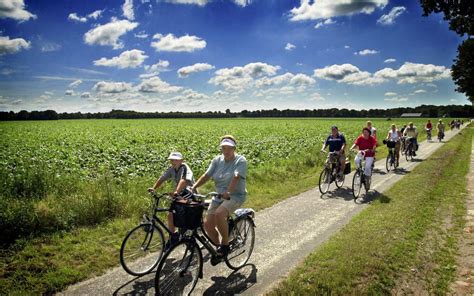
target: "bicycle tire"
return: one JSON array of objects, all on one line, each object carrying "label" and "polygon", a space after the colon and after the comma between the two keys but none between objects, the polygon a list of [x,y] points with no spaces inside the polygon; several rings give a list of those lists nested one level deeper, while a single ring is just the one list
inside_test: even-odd
[{"label": "bicycle tire", "polygon": [[234,270],[238,269],[245,265],[248,261],[253,251],[254,246],[255,242],[255,227],[253,222],[250,217],[246,217],[241,219],[237,219],[234,223],[231,236],[233,237],[229,244],[230,248],[230,252],[225,258],[225,262],[228,267]]},{"label": "bicycle tire", "polygon": [[168,250],[163,257],[158,266],[155,277],[155,291],[156,295],[190,295],[194,289],[199,278],[202,277],[202,270],[203,260],[201,251],[199,247],[194,241],[186,240],[182,240]]},{"label": "bicycle tire", "polygon": [[159,262],[163,254],[164,240],[164,236],[162,230],[151,223],[146,223],[137,226],[128,233],[122,242],[120,253],[120,262],[124,270],[128,273],[135,276],[140,276],[148,273],[154,269]]},{"label": "bicycle tire", "polygon": [[[324,168],[320,175],[319,182],[319,186],[318,186],[321,193],[322,194],[328,193],[330,185],[331,181],[330,179],[331,177],[331,173],[329,169],[328,168]],[[323,182],[325,183],[322,183]]]},{"label": "bicycle tire", "polygon": [[391,154],[387,155],[386,160],[386,168],[387,172],[390,172],[391,168],[391,155],[389,155]]},{"label": "bicycle tire", "polygon": [[336,175],[335,182],[337,188],[341,188],[343,185],[345,180],[345,176],[343,172],[342,174],[342,178],[341,180],[338,175],[337,177]]},{"label": "bicycle tire", "polygon": [[355,173],[353,177],[352,186],[352,191],[354,199],[355,201],[360,196],[360,192],[362,187],[362,173],[358,168]]}]

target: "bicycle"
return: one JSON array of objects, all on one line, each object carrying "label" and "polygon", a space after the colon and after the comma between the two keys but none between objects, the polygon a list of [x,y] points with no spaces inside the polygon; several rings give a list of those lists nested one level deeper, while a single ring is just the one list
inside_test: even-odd
[{"label": "bicycle", "polygon": [[407,136],[406,141],[409,144],[406,144],[406,147],[404,152],[406,160],[409,161],[413,161],[414,155],[415,153],[415,149],[413,141],[414,138],[410,137],[408,137]]},{"label": "bicycle", "polygon": [[[216,265],[224,261],[229,268],[236,270],[245,265],[248,261],[252,253],[255,241],[255,236],[254,211],[251,209],[238,209],[228,218],[229,228],[229,244],[230,250],[227,256],[221,257],[216,250],[217,246],[210,240],[203,228],[202,219],[202,210],[200,219],[185,219],[185,225],[181,225],[181,229],[187,229],[181,237],[180,241],[169,249],[164,255],[158,266],[155,277],[155,290],[157,295],[189,295],[195,287],[199,278],[203,278],[203,256],[200,248],[198,242],[211,254],[211,265]],[[204,198],[211,196],[219,200],[222,195],[212,192],[206,196],[200,195],[195,195],[200,201],[188,204],[189,210],[198,212],[208,206],[209,202],[203,202]]]},{"label": "bicycle", "polygon": [[167,193],[159,194],[154,192],[150,192],[152,203],[149,214],[144,213],[142,222],[128,233],[123,240],[120,251],[120,262],[124,270],[128,273],[135,276],[141,276],[150,272],[157,266],[160,260],[163,255],[164,239],[163,229],[167,232],[170,237],[171,231],[160,219],[156,214],[160,212],[168,212],[171,208],[159,208],[160,199],[165,198],[169,200],[173,200]]},{"label": "bicycle", "polygon": [[396,160],[395,152],[396,142],[391,140],[384,140],[383,143],[387,145],[388,150],[389,154],[387,155],[386,162],[386,168],[387,172],[391,172],[389,171],[394,170],[398,167],[399,164],[397,158]]},{"label": "bicycle", "polygon": [[444,137],[444,132],[439,131],[438,134],[438,141],[441,142],[442,142],[442,141]]},{"label": "bicycle", "polygon": [[339,152],[329,152],[325,163],[324,168],[321,173],[319,179],[319,189],[322,195],[328,192],[331,183],[335,181],[337,188],[341,188],[344,182],[345,176],[342,171],[342,176],[338,176],[340,169]]},{"label": "bicycle", "polygon": [[400,139],[400,151],[402,155],[405,154],[406,146],[406,137],[404,136],[403,135]]},{"label": "bicycle", "polygon": [[431,129],[426,129],[427,137],[427,141],[431,141],[432,140],[432,136]]},{"label": "bicycle", "polygon": [[352,191],[355,202],[359,198],[363,183],[366,193],[370,190],[371,181],[371,177],[364,174],[365,167],[366,163],[365,158],[365,154],[362,150],[357,153],[360,154],[362,158],[362,159],[359,165],[356,164],[356,169],[353,177],[352,186]]}]

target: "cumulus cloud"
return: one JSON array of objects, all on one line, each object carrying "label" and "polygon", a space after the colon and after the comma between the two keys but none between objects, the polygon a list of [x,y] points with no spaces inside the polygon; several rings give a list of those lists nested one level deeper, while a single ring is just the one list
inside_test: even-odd
[{"label": "cumulus cloud", "polygon": [[85,43],[89,45],[93,45],[95,44],[103,46],[111,46],[115,49],[123,48],[123,43],[119,39],[121,36],[134,29],[138,26],[138,23],[127,20],[121,20],[113,19],[111,22],[103,25],[100,25],[92,29],[85,33],[84,38]]},{"label": "cumulus cloud", "polygon": [[386,63],[391,63],[396,62],[396,59],[390,58],[388,59],[387,59],[383,62]]},{"label": "cumulus cloud", "polygon": [[155,34],[152,38],[158,40],[151,43],[151,46],[157,51],[182,52],[192,52],[196,50],[200,50],[206,47],[206,41],[196,36],[192,36],[186,35],[179,37],[175,37],[172,33],[165,35],[159,34]]},{"label": "cumulus cloud", "polygon": [[296,49],[296,46],[290,43],[287,43],[285,47],[285,50],[290,51],[294,49],[295,47]]},{"label": "cumulus cloud", "polygon": [[411,84],[423,82],[432,82],[438,80],[450,78],[450,70],[443,66],[438,66],[431,64],[422,64],[406,62],[397,70],[390,68],[385,68],[375,73],[374,77],[378,78],[387,79],[392,79],[397,80],[397,84]]},{"label": "cumulus cloud", "polygon": [[53,42],[43,42],[41,46],[41,51],[44,52],[51,52],[60,50],[62,47],[61,45]]},{"label": "cumulus cloud", "polygon": [[69,84],[69,87],[74,88],[75,88],[81,84],[82,82],[83,81],[79,79],[77,80],[76,80]]},{"label": "cumulus cloud", "polygon": [[319,22],[313,27],[316,29],[318,29],[326,25],[326,26],[331,25],[336,23],[336,21],[335,21],[330,18],[328,19],[327,19],[321,22]]},{"label": "cumulus cloud", "polygon": [[194,90],[186,89],[188,90],[183,91],[181,95],[173,97],[171,99],[164,101],[167,103],[172,103],[178,105],[176,106],[185,107],[197,107],[202,105],[209,100],[209,96],[206,95],[195,91]]},{"label": "cumulus cloud", "polygon": [[94,85],[93,90],[94,90],[100,93],[121,93],[126,92],[132,89],[132,87],[130,83],[120,82],[110,82],[100,81]]},{"label": "cumulus cloud", "polygon": [[397,93],[393,92],[387,92],[383,95],[388,96],[397,96]]},{"label": "cumulus cloud", "polygon": [[104,10],[97,10],[87,15],[87,17],[95,20],[99,18],[101,15],[103,11]]},{"label": "cumulus cloud", "polygon": [[237,90],[241,90],[250,86],[254,78],[257,78],[265,76],[271,76],[275,75],[280,68],[279,66],[273,66],[265,63],[257,62],[255,63],[250,63],[242,67],[225,68],[217,70],[214,77],[209,80],[209,83],[213,84],[217,86],[222,86],[227,89]]},{"label": "cumulus cloud", "polygon": [[322,79],[329,80],[333,80],[339,83],[344,83],[358,85],[368,85],[379,84],[385,81],[383,78],[376,78],[372,76],[369,72],[362,71],[357,67],[351,64],[344,64],[340,65],[336,65],[328,66],[324,68],[314,70],[314,76]]},{"label": "cumulus cloud", "polygon": [[0,36],[0,56],[2,55],[9,54],[13,54],[18,52],[23,49],[29,49],[31,45],[31,43],[22,38],[10,39],[10,37],[6,36]]},{"label": "cumulus cloud", "polygon": [[[191,4],[200,6],[204,6],[208,4],[212,0],[160,0],[162,1],[175,4]],[[252,0],[233,0],[233,2],[237,5],[242,6],[240,7],[245,7],[249,5],[254,1]]]},{"label": "cumulus cloud", "polygon": [[143,39],[147,38],[149,35],[144,31],[139,32],[138,34],[134,34],[134,36],[138,38]]},{"label": "cumulus cloud", "polygon": [[68,20],[78,22],[85,23],[90,19],[94,19],[94,20],[98,19],[101,15],[103,11],[104,10],[97,10],[91,13],[86,16],[80,16],[76,13],[74,12],[69,14],[68,16]]},{"label": "cumulus cloud", "polygon": [[116,67],[120,69],[129,68],[135,68],[142,65],[145,60],[148,56],[144,54],[144,51],[133,49],[134,50],[123,51],[119,56],[108,59],[103,57],[103,58],[94,61],[94,65],[99,66],[112,67]]},{"label": "cumulus cloud", "polygon": [[37,16],[29,12],[25,9],[25,5],[23,0],[3,0],[5,1],[0,1],[0,18],[11,18],[20,22],[27,21],[30,19],[35,19],[38,17]]},{"label": "cumulus cloud", "polygon": [[290,80],[290,84],[299,86],[302,85],[310,85],[315,84],[316,81],[312,78],[304,74],[302,74],[300,73],[293,76]]},{"label": "cumulus cloud", "polygon": [[397,18],[406,11],[406,8],[402,6],[396,6],[398,7],[393,7],[391,11],[387,14],[382,15],[377,21],[377,23],[379,23],[383,25],[391,25],[395,23],[395,19]]},{"label": "cumulus cloud", "polygon": [[156,64],[150,65],[146,65],[144,66],[146,73],[140,75],[140,78],[147,78],[151,77],[156,76],[161,72],[168,71],[168,68],[170,64],[170,62],[166,60],[159,60]]},{"label": "cumulus cloud", "polygon": [[312,94],[311,94],[309,98],[308,99],[308,100],[313,101],[325,101],[325,98],[320,94],[316,92]]},{"label": "cumulus cloud", "polygon": [[416,90],[412,93],[417,94],[426,93],[427,91],[423,89],[419,89],[417,90]]},{"label": "cumulus cloud", "polygon": [[66,96],[74,96],[75,94],[73,90],[66,90],[65,93]]},{"label": "cumulus cloud", "polygon": [[362,55],[360,56],[371,55],[378,54],[379,52],[380,51],[369,49],[366,49],[362,50],[358,52],[354,52],[355,55]]},{"label": "cumulus cloud", "polygon": [[138,86],[138,90],[142,92],[145,92],[150,93],[150,92],[154,93],[158,92],[159,93],[175,93],[181,90],[182,88],[177,86],[173,86],[157,77],[151,77],[151,78],[143,80]]},{"label": "cumulus cloud", "polygon": [[124,4],[122,5],[123,15],[125,17],[129,20],[133,21],[135,19],[134,15],[133,4],[133,0],[125,0]]},{"label": "cumulus cloud", "polygon": [[82,98],[90,98],[91,96],[92,95],[88,92],[84,92],[79,96]]},{"label": "cumulus cloud", "polygon": [[206,71],[211,70],[215,68],[214,66],[207,63],[196,63],[196,64],[180,68],[177,72],[180,78],[188,77],[191,74],[193,73]]},{"label": "cumulus cloud", "polygon": [[322,19],[327,19],[338,16],[360,14],[358,13],[370,14],[378,8],[384,8],[387,4],[389,0],[368,0],[364,1],[356,0],[301,0],[299,7],[295,7],[290,10],[290,21],[302,21]]}]

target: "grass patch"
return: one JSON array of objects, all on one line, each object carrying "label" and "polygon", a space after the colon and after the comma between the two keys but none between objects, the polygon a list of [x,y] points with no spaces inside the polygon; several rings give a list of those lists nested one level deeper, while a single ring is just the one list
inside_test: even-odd
[{"label": "grass patch", "polygon": [[[467,195],[467,181],[465,177],[469,170],[469,162],[471,151],[471,138],[474,133],[472,128],[467,128],[414,169],[409,175],[398,182],[380,198],[357,216],[339,232],[305,259],[304,263],[292,271],[288,278],[269,294],[274,295],[322,295],[371,294],[414,293],[425,290],[430,294],[446,294],[449,284],[454,278],[457,243],[464,223],[463,216],[465,209],[464,202]],[[402,291],[403,282],[413,286],[413,291]],[[389,203],[381,203],[382,198]]]}]

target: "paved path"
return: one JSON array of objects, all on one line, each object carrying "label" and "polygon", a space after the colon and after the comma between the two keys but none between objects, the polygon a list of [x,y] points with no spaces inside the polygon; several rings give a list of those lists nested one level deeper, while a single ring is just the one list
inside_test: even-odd
[{"label": "paved path", "polygon": [[[256,237],[255,248],[248,265],[234,273],[223,264],[212,267],[206,259],[204,266],[204,278],[199,280],[193,294],[198,295],[231,295],[235,294],[254,295],[262,294],[270,289],[295,266],[318,246],[341,228],[355,215],[364,209],[369,203],[358,204],[354,203],[350,189],[352,174],[346,176],[345,185],[340,189],[335,190],[335,185],[331,184],[330,191],[322,197],[317,187],[294,197],[289,198],[271,207],[258,212],[256,216]],[[119,266],[98,277],[71,286],[63,293],[67,295],[137,295],[154,294],[154,273],[138,278],[128,275]],[[378,198],[386,202],[390,202],[388,198],[382,194],[443,144],[436,142],[422,142],[415,161],[411,162],[401,160],[398,172],[385,173],[385,159],[377,161],[372,179],[372,188],[367,197],[368,201]],[[457,131],[447,131],[445,141],[449,140]]]}]

